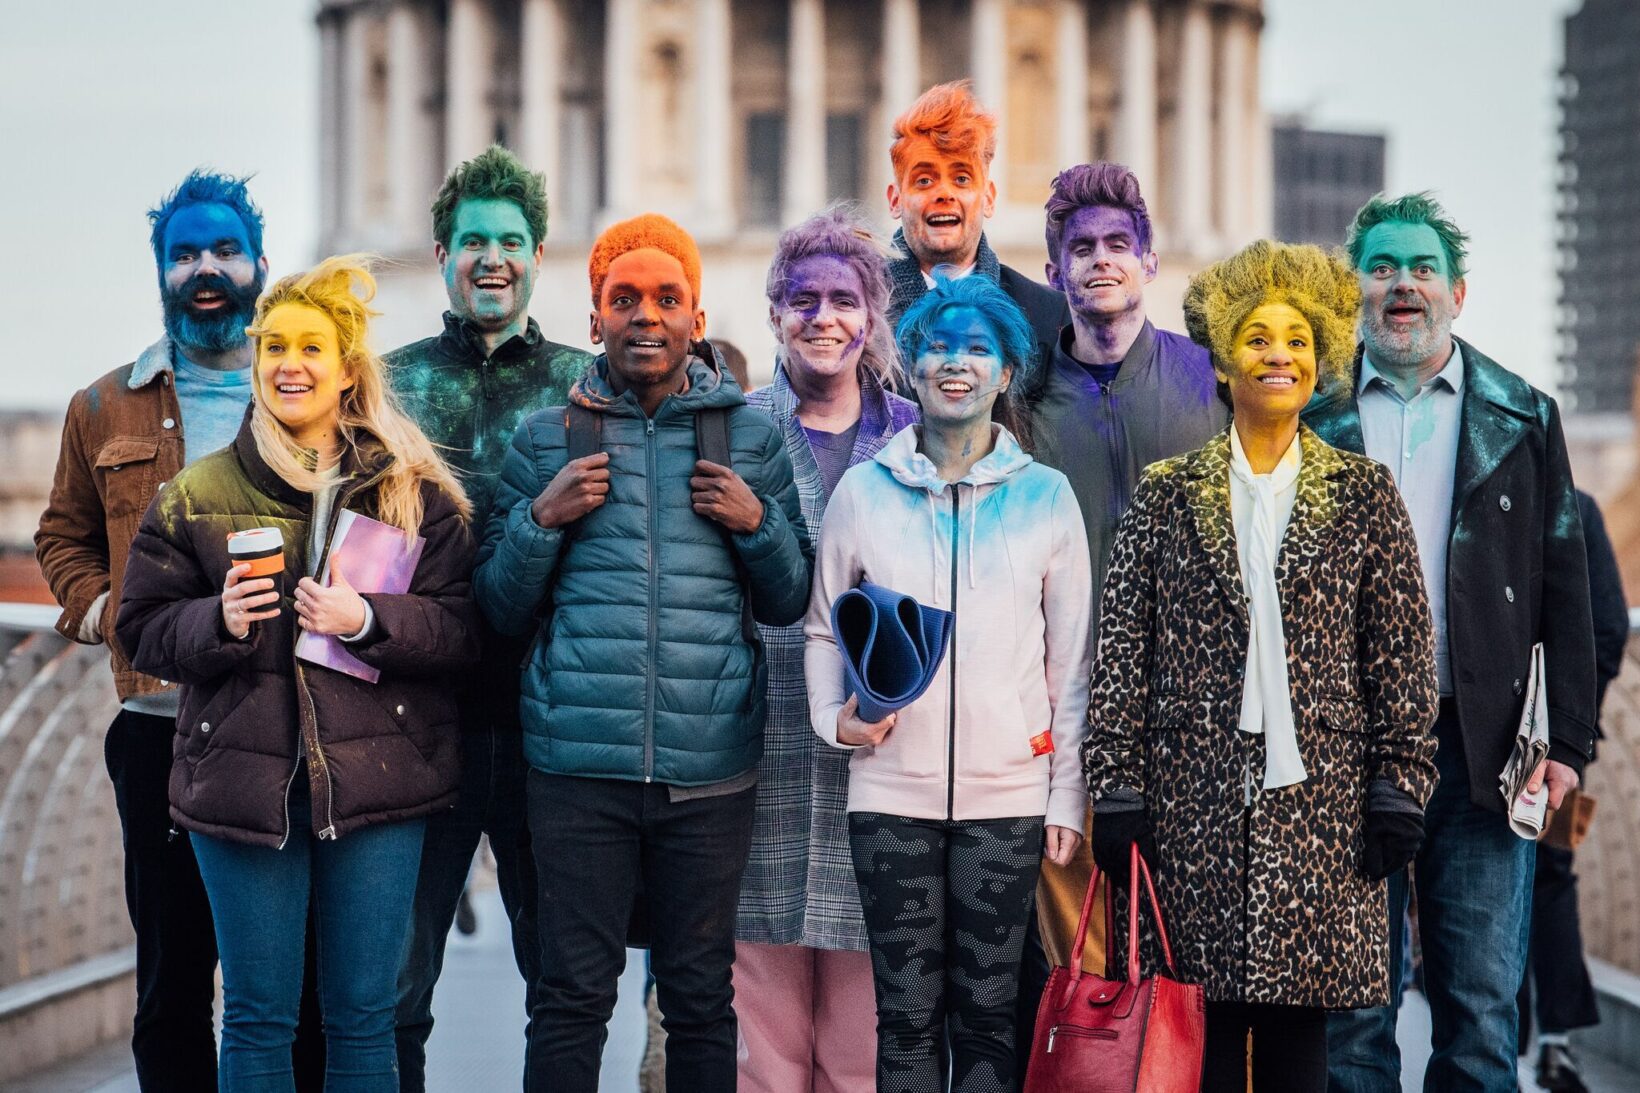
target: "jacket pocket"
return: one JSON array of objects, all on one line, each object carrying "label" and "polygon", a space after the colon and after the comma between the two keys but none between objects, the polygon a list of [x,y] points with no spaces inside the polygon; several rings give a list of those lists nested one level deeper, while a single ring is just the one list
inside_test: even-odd
[{"label": "jacket pocket", "polygon": [[178,731],[184,738],[182,753],[190,762],[197,762],[221,735],[225,727],[251,688],[248,682],[238,672],[229,677],[196,713],[186,712],[186,716],[178,718]]},{"label": "jacket pocket", "polygon": [[94,462],[94,472],[107,516],[111,519],[145,512],[157,485],[155,466],[159,442],[157,437],[121,436],[111,438],[97,451]]}]

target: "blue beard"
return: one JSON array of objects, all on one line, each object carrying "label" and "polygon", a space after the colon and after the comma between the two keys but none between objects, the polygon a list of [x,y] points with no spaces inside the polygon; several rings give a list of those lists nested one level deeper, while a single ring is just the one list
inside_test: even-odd
[{"label": "blue beard", "polygon": [[[239,287],[224,278],[209,274],[193,277],[174,291],[162,286],[163,323],[170,340],[185,353],[216,354],[238,349],[247,339],[245,328],[254,319],[256,301],[266,280],[259,270],[251,285]],[[226,293],[228,304],[218,312],[196,313],[188,301],[197,289],[207,287]]]}]

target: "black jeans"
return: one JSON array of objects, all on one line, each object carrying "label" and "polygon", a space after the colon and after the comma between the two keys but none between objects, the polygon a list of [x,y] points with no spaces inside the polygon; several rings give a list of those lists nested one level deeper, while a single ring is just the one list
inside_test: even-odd
[{"label": "black jeans", "polygon": [[1252,1035],[1252,1088],[1261,1093],[1323,1093],[1327,1088],[1327,1011],[1319,1008],[1285,1005],[1207,1001],[1205,1013],[1206,1044],[1202,1086],[1203,1093],[1246,1093],[1247,1085],[1248,1035]]},{"label": "black jeans", "polygon": [[948,1060],[953,1093],[1011,1093],[1016,1087],[1015,1015],[1022,950],[1042,856],[1043,818],[1032,817],[966,821],[922,820],[877,813],[849,813],[850,843],[871,950],[878,1022],[877,1079],[878,1093],[944,1093]]},{"label": "black jeans", "polygon": [[422,1093],[425,1087],[426,1044],[433,1028],[432,996],[443,965],[446,943],[481,835],[488,834],[496,862],[499,891],[510,922],[515,960],[526,985],[526,1037],[538,970],[539,946],[536,935],[536,880],[525,810],[525,766],[519,729],[497,726],[492,719],[482,727],[469,727],[462,735],[462,772],[458,803],[453,810],[428,818],[406,956],[399,975],[396,1020],[396,1041],[401,1093]]},{"label": "black jeans", "polygon": [[616,1000],[616,982],[625,964],[628,927],[640,892],[650,922],[651,964],[666,1041],[666,1087],[671,1090],[733,1093],[736,1087],[737,1034],[731,976],[738,891],[748,855],[756,795],[755,786],[729,795],[672,802],[666,784],[549,775],[533,769],[527,774],[529,823],[539,883],[540,978],[535,995],[525,1085],[533,1093],[595,1093],[607,1024]]},{"label": "black jeans", "polygon": [[[121,709],[105,735],[105,757],[122,829],[126,901],[136,936],[137,962],[137,1002],[131,1043],[139,1085],[145,1092],[183,1090],[211,1093],[217,1088],[217,1060],[213,1021],[217,950],[211,910],[189,838],[174,831],[167,798],[175,720]],[[325,1061],[310,943],[296,1043],[293,1054],[298,1089],[315,1093],[322,1089]]]}]

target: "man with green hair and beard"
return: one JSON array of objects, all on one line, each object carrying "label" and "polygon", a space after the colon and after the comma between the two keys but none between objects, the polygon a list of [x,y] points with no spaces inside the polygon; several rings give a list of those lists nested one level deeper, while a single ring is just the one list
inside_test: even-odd
[{"label": "man with green hair and beard", "polygon": [[[440,334],[387,353],[391,382],[404,407],[459,473],[478,522],[488,513],[509,442],[528,412],[565,402],[569,387],[590,363],[591,355],[545,339],[527,310],[543,258],[548,213],[543,180],[503,147],[494,146],[451,171],[432,203],[433,250],[450,300]],[[432,1031],[431,999],[479,837],[487,833],[497,866],[499,888],[511,925],[515,959],[526,984],[526,1015],[532,1007],[537,973],[536,882],[524,812],[525,767],[518,713],[518,673],[525,646],[492,633],[485,634],[485,657],[462,704],[462,780],[456,809],[428,820],[408,951],[399,979],[397,1046],[401,1091],[419,1093],[425,1086],[426,1042]]]},{"label": "man with green hair and beard", "polygon": [[[1328,1029],[1330,1089],[1344,1093],[1393,1093],[1401,1088],[1394,1026],[1400,997],[1400,950],[1410,871],[1415,882],[1433,1049],[1423,1088],[1516,1092],[1517,994],[1526,965],[1536,844],[1512,831],[1498,782],[1513,749],[1524,706],[1540,682],[1547,696],[1548,748],[1528,787],[1543,790],[1552,809],[1577,785],[1595,741],[1595,654],[1584,540],[1559,411],[1553,400],[1451,332],[1466,299],[1466,236],[1428,192],[1390,199],[1378,194],[1357,213],[1346,244],[1362,288],[1361,345],[1349,383],[1312,401],[1303,418],[1328,444],[1371,457],[1390,469],[1411,517],[1431,610],[1440,701],[1436,722],[1438,785],[1425,810],[1398,809],[1393,813],[1412,866],[1391,876],[1387,888],[1391,1005],[1331,1014]],[[1533,674],[1534,647],[1542,645],[1542,681]]]}]

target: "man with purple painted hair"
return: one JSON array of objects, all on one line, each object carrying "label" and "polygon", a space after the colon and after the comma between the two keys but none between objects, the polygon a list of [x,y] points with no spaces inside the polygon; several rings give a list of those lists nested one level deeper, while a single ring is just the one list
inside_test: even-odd
[{"label": "man with purple painted hair", "polygon": [[[802,623],[784,627],[759,626],[768,664],[768,705],[751,850],[740,893],[734,978],[743,1047],[738,1065],[741,1093],[779,1093],[796,1089],[867,1093],[876,1087],[872,1047],[876,1039],[872,970],[847,833],[848,753],[826,747],[810,728]],[[887,313],[890,294],[886,244],[861,217],[846,208],[833,208],[812,217],[781,235],[766,281],[770,323],[778,343],[772,384],[747,396],[747,403],[774,418],[791,461],[806,524],[818,530],[829,499],[846,469],[872,459],[898,431],[918,419],[916,405],[892,392],[904,382]]]},{"label": "man with purple painted hair", "polygon": [[[1160,268],[1151,223],[1137,177],[1120,163],[1101,162],[1072,166],[1056,176],[1046,207],[1047,279],[1066,299],[1072,321],[1062,329],[1028,392],[1036,457],[1068,476],[1086,527],[1093,570],[1093,628],[1097,636],[1098,606],[1117,525],[1128,507],[1143,468],[1153,462],[1193,450],[1224,429],[1230,417],[1227,405],[1218,398],[1208,351],[1181,334],[1156,329],[1146,316],[1144,292]],[[1045,950],[1054,963],[1067,963],[1092,861],[1085,840],[1081,852],[1066,869],[1045,863],[1038,893],[1039,925]],[[1085,954],[1085,966],[1097,967],[1102,957]]]}]

